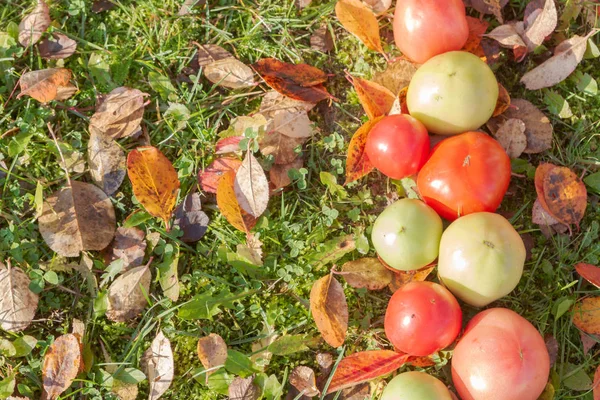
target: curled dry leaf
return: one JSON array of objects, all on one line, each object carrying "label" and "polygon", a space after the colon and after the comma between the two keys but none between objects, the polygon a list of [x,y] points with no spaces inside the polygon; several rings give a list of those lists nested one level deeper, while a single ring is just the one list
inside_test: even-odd
[{"label": "curled dry leaf", "polygon": [[236,89],[250,87],[254,86],[254,73],[251,68],[235,58],[229,57],[210,63],[204,67],[204,74],[208,80],[215,84],[229,88]]},{"label": "curled dry leaf", "polygon": [[209,222],[209,218],[201,209],[201,201],[199,193],[194,193],[186,196],[176,209],[174,214],[175,218],[174,225],[178,225],[183,232],[183,234],[180,238],[183,242],[190,243],[196,242],[202,238],[206,232]]},{"label": "curled dry leaf", "polygon": [[326,393],[331,393],[346,388],[386,375],[396,370],[406,363],[410,356],[406,354],[399,353],[388,350],[375,350],[356,353],[346,357],[339,363]]},{"label": "curled dry leaf", "polygon": [[338,19],[345,29],[356,36],[360,40],[370,49],[383,54],[384,52],[381,43],[379,28],[379,24],[372,10],[359,0],[338,0],[335,7],[335,12]]},{"label": "curled dry leaf", "polygon": [[95,131],[91,131],[88,143],[88,161],[90,170],[90,174],[95,184],[99,187],[109,196],[113,194],[118,190],[126,175],[126,158],[124,153],[120,146],[112,139],[105,136]]},{"label": "curled dry leaf", "polygon": [[127,159],[127,165],[128,175],[132,183],[133,191],[136,198],[145,208],[152,215],[163,219],[168,229],[169,223],[176,200],[180,184],[177,173],[169,160],[156,148],[152,146],[145,146],[139,147],[130,152]]},{"label": "curled dry leaf", "polygon": [[135,89],[124,87],[120,87],[113,90],[103,98],[96,111],[91,117],[89,126],[90,132],[96,131],[99,134],[115,139],[130,136],[138,132],[143,116],[145,104],[145,98],[148,94]]},{"label": "curled dry leaf", "polygon": [[46,103],[53,100],[63,100],[75,93],[77,89],[69,83],[71,76],[71,71],[64,68],[53,68],[28,72],[22,75],[19,83],[22,92],[16,97],[29,96],[42,103]]},{"label": "curled dry leaf", "polygon": [[220,335],[212,333],[208,336],[200,338],[197,345],[197,350],[198,356],[204,368],[209,371],[206,372],[206,381],[208,381],[208,377],[215,372],[217,367],[224,365],[227,359],[227,345]]},{"label": "curled dry leaf", "polygon": [[340,283],[330,274],[314,282],[310,295],[310,309],[318,329],[326,342],[334,347],[338,347],[342,345],[345,339],[348,326],[348,308],[344,292]]},{"label": "curled dry leaf", "polygon": [[256,225],[257,220],[251,215],[246,212],[241,208],[236,196],[234,188],[236,177],[236,173],[233,171],[229,171],[224,174],[221,177],[218,184],[216,194],[217,204],[221,212],[232,226],[241,231],[247,233]]},{"label": "curled dry leaf", "polygon": [[78,256],[82,250],[102,250],[107,247],[114,237],[116,221],[114,209],[111,201],[102,190],[91,184],[75,181],[71,181],[72,187],[67,186],[49,196],[44,203],[42,214],[39,219],[39,228],[43,238],[50,248],[60,255],[67,257],[73,257]]},{"label": "curled dry leaf", "polygon": [[20,268],[13,268],[9,262],[8,267],[0,262],[0,293],[3,293],[0,297],[0,328],[9,332],[18,332],[23,330],[29,326],[36,312],[38,305],[39,297],[29,289],[30,279]]},{"label": "curled dry leaf", "polygon": [[526,128],[524,122],[518,119],[507,119],[500,127],[494,135],[496,139],[506,151],[510,158],[518,158],[527,147],[527,139],[525,133]]},{"label": "curled dry leaf", "polygon": [[143,311],[147,304],[146,296],[148,295],[150,287],[151,275],[149,265],[146,265],[133,268],[118,277],[111,285],[108,290],[108,307],[106,315],[111,321],[120,322],[125,322],[137,317]]},{"label": "curled dry leaf", "polygon": [[275,164],[290,164],[298,157],[300,153],[295,151],[304,143],[305,138],[297,138],[288,136],[276,131],[271,131],[266,134],[259,143],[260,150],[263,155],[273,155]]},{"label": "curled dry leaf", "polygon": [[128,228],[124,227],[118,227],[114,239],[107,249],[104,252],[104,260],[107,265],[120,258],[123,262],[123,271],[142,265],[146,248],[145,235],[144,231],[135,227]]},{"label": "curled dry leaf", "polygon": [[62,59],[70,57],[76,51],[77,45],[76,41],[61,33],[54,33],[53,36],[54,40],[45,39],[38,45],[38,49],[42,58],[47,59]]},{"label": "curled dry leaf", "polygon": [[44,357],[42,368],[42,376],[44,393],[43,398],[50,400],[55,400],[66,390],[70,387],[73,381],[78,374],[82,360],[79,341],[75,335],[70,334],[66,334],[58,337],[48,349]]},{"label": "curled dry leaf", "polygon": [[293,112],[305,110],[307,112],[314,108],[315,104],[310,102],[293,99],[282,94],[277,91],[273,90],[266,93],[263,98],[260,107],[260,112],[266,119],[273,119],[277,111],[283,110]]},{"label": "curled dry leaf", "polygon": [[596,266],[590,264],[582,263],[578,263],[575,267],[577,273],[585,279],[596,287],[600,288],[600,268]]},{"label": "curled dry leaf", "polygon": [[493,113],[493,117],[496,117],[502,114],[509,108],[511,104],[511,100],[510,95],[507,90],[502,84],[498,83],[499,89],[499,94],[495,109]]},{"label": "curled dry leaf", "polygon": [[304,366],[296,366],[292,371],[289,378],[290,384],[296,388],[300,392],[305,396],[312,397],[316,396],[320,394],[320,392],[316,385],[315,373],[311,368]]},{"label": "curled dry leaf", "polygon": [[355,132],[349,144],[346,165],[346,179],[345,184],[355,181],[370,173],[374,168],[365,151],[366,142],[369,134],[372,129],[383,117],[379,117],[368,121]]},{"label": "curled dry leaf", "polygon": [[221,176],[230,171],[237,172],[242,163],[241,161],[235,158],[228,157],[225,157],[214,160],[208,167],[202,171],[199,171],[198,180],[203,190],[210,193],[217,193],[217,189]]},{"label": "curled dry leaf", "polygon": [[375,14],[380,15],[384,13],[391,7],[392,1],[393,0],[362,0]]},{"label": "curled dry leaf", "polygon": [[149,400],[157,400],[169,389],[174,377],[174,360],[170,340],[164,336],[163,331],[159,331],[152,343],[150,348],[148,348],[144,354],[142,362],[149,384]]},{"label": "curled dry leaf", "polygon": [[384,288],[390,284],[392,279],[393,273],[388,269],[376,258],[362,258],[357,260],[346,262],[342,267],[341,274],[349,285],[355,288],[365,288],[369,290],[379,290]]},{"label": "curled dry leaf", "polygon": [[48,6],[44,0],[38,0],[35,9],[22,20],[19,25],[19,33],[18,38],[19,42],[23,47],[27,47],[38,42],[51,23]]},{"label": "curled dry leaf", "polygon": [[373,76],[372,81],[381,85],[389,89],[392,93],[397,94],[404,88],[408,86],[419,65],[411,62],[403,58],[398,58],[388,65],[385,71],[378,73]]},{"label": "curled dry leaf", "polygon": [[358,77],[354,77],[347,73],[347,79],[351,82],[355,89],[360,102],[370,120],[375,118],[387,115],[390,111],[395,100],[395,95],[387,88],[377,83]]},{"label": "curled dry leaf", "polygon": [[269,185],[264,170],[258,161],[249,150],[236,174],[234,185],[234,192],[239,204],[242,209],[251,215],[256,218],[263,214],[267,207],[269,200]]},{"label": "curled dry leaf", "polygon": [[432,266],[428,266],[419,270],[415,271],[392,271],[393,273],[392,280],[389,286],[389,288],[393,293],[403,286],[411,282],[418,282],[425,281],[435,267],[435,265]]},{"label": "curled dry leaf", "polygon": [[244,136],[233,136],[229,137],[226,137],[218,140],[215,146],[215,154],[219,154],[219,155],[223,154],[236,153],[241,151],[239,146],[240,142],[244,139]]},{"label": "curled dry leaf", "polygon": [[555,218],[562,223],[569,226],[573,224],[578,228],[580,222],[584,216],[587,205],[587,190],[584,184],[575,173],[568,168],[555,166],[546,173],[543,180],[543,189],[548,212]]},{"label": "curled dry leaf", "polygon": [[573,324],[582,331],[592,335],[600,335],[600,297],[587,297],[576,303],[573,308]]},{"label": "curled dry leaf", "polygon": [[310,40],[311,48],[322,52],[326,53],[332,50],[334,46],[333,38],[329,30],[326,25],[320,27],[311,35]]},{"label": "curled dry leaf", "polygon": [[[533,52],[536,48],[542,44],[546,37],[550,36],[554,31],[557,25],[558,20],[557,16],[557,12],[554,0],[546,0],[542,3],[538,1],[539,8],[531,11],[531,6],[529,16],[526,15],[525,21],[526,27],[523,38],[529,52]],[[534,2],[530,2],[529,6]]]},{"label": "curled dry leaf", "polygon": [[246,378],[236,377],[231,383],[228,390],[229,400],[257,400],[260,396],[260,389],[253,383],[254,375]]},{"label": "curled dry leaf", "polygon": [[469,35],[465,44],[462,51],[466,51],[476,55],[479,57],[486,57],[481,44],[482,37],[488,29],[490,23],[485,20],[471,17],[467,15],[467,21],[469,29]]},{"label": "curled dry leaf", "polygon": [[303,167],[304,161],[301,157],[297,157],[292,163],[286,164],[279,164],[273,165],[269,172],[269,178],[273,186],[271,190],[276,190],[288,186],[293,182],[289,176],[289,171],[293,169],[298,170]]}]

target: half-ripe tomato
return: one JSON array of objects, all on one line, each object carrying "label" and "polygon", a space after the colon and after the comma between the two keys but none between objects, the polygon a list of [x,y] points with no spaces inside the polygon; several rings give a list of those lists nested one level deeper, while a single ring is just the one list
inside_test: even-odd
[{"label": "half-ripe tomato", "polygon": [[429,138],[427,130],[423,124],[409,115],[401,114],[385,117],[372,128],[368,136],[365,149],[369,161],[380,171],[385,175],[393,179],[401,179],[417,173],[425,163],[429,154]]},{"label": "half-ripe tomato", "polygon": [[532,324],[512,310],[501,308],[492,308],[477,314],[468,324],[463,336],[455,348],[451,364],[453,382],[459,395],[462,400],[536,400],[543,391],[548,380],[550,367],[548,352],[543,338]]},{"label": "half-ripe tomato", "polygon": [[444,218],[452,221],[461,216],[481,211],[494,212],[501,203],[509,185],[511,174],[511,165],[508,155],[498,142],[486,134],[479,132],[469,132],[442,140],[432,151],[431,156],[419,173],[417,181],[418,189],[423,200]]},{"label": "half-ripe tomato", "polygon": [[410,59],[418,63],[423,63],[434,56],[447,52],[459,50],[463,48],[469,36],[469,30],[466,17],[465,7],[462,0],[397,0],[393,28],[396,45]]},{"label": "half-ripe tomato", "polygon": [[434,377],[423,372],[411,371],[399,374],[389,382],[383,392],[380,400],[452,400],[452,396],[442,381]]},{"label": "half-ripe tomato", "polygon": [[452,344],[460,332],[462,321],[462,312],[456,299],[447,289],[440,285],[432,282],[412,282],[402,287],[396,291],[390,300],[387,308],[384,323],[385,332],[387,337],[397,349],[405,353],[416,356],[427,356]]}]

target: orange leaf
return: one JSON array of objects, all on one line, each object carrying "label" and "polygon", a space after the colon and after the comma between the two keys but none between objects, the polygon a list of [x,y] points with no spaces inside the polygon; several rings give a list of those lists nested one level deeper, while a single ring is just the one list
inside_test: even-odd
[{"label": "orange leaf", "polygon": [[589,264],[582,263],[578,263],[575,268],[579,275],[595,286],[600,288],[600,268],[596,266]]},{"label": "orange leaf", "polygon": [[566,167],[554,167],[544,176],[543,187],[546,202],[548,210],[553,217],[562,223],[569,226],[573,223],[579,230],[579,224],[583,217],[587,206],[587,190],[585,185],[573,171]]},{"label": "orange leaf", "polygon": [[420,357],[412,357],[408,359],[408,361],[411,365],[415,367],[424,368],[436,365],[436,364],[432,359],[431,357],[427,356],[424,356]]},{"label": "orange leaf", "polygon": [[573,324],[580,330],[592,335],[596,335],[600,334],[600,297],[590,297],[580,300],[573,308]]},{"label": "orange leaf", "polygon": [[359,100],[370,120],[379,117],[387,115],[391,109],[396,97],[389,89],[374,82],[357,77],[354,77],[347,73],[347,78],[353,85],[357,93]]},{"label": "orange leaf", "polygon": [[71,71],[64,68],[53,68],[37,71],[33,71],[23,74],[19,82],[21,91],[17,98],[27,95],[42,103],[46,103],[60,97],[60,90],[63,90],[69,86],[69,82],[71,78]]},{"label": "orange leaf", "polygon": [[552,214],[550,211],[545,199],[546,197],[544,191],[544,180],[549,171],[556,167],[555,165],[548,163],[541,163],[536,169],[534,181],[536,191],[540,204],[544,210],[550,214]]},{"label": "orange leaf", "polygon": [[371,50],[384,54],[379,33],[379,24],[373,12],[363,3],[359,0],[340,0],[336,3],[335,10],[336,16],[345,29],[356,36]]},{"label": "orange leaf", "polygon": [[466,43],[462,50],[469,52],[478,56],[479,57],[485,57],[485,54],[481,45],[482,36],[487,30],[489,26],[489,22],[485,20],[480,20],[480,19],[467,16],[467,21],[469,29],[469,35]]},{"label": "orange leaf", "polygon": [[426,280],[435,267],[435,265],[431,265],[416,271],[401,271],[393,269],[389,267],[394,273],[392,278],[392,282],[388,286],[391,291],[394,292],[401,288],[403,286],[411,282],[421,282]]},{"label": "orange leaf", "polygon": [[79,341],[75,335],[71,334],[66,334],[58,337],[48,349],[44,357],[42,368],[43,382],[44,392],[42,398],[49,400],[53,400],[59,397],[61,393],[68,389],[77,375],[79,371],[81,360],[81,354]]},{"label": "orange leaf", "polygon": [[388,350],[377,350],[356,353],[342,359],[334,373],[332,380],[328,388],[328,393],[334,392],[382,376],[386,375],[396,370],[406,363],[410,356],[409,355]]},{"label": "orange leaf", "polygon": [[180,184],[177,173],[169,160],[156,148],[152,146],[143,146],[135,149],[129,153],[127,161],[128,176],[132,183],[133,191],[138,201],[145,207],[149,214],[163,219],[168,230],[169,228],[169,223],[177,198],[177,194]]},{"label": "orange leaf", "polygon": [[502,114],[510,107],[511,101],[510,95],[507,90],[502,84],[498,83],[499,89],[499,94],[497,102],[495,109],[493,113],[493,117],[496,117]]},{"label": "orange leaf", "polygon": [[318,329],[326,342],[334,347],[338,347],[342,345],[345,340],[349,317],[347,304],[343,288],[339,282],[330,274],[314,282],[310,295],[310,309]]},{"label": "orange leaf", "polygon": [[236,175],[236,171],[226,171],[221,177],[218,184],[216,194],[218,207],[229,223],[237,229],[243,232],[248,233],[256,224],[256,219],[249,214],[242,210],[235,195],[234,186]]},{"label": "orange leaf", "polygon": [[383,117],[378,117],[367,122],[356,131],[351,140],[348,149],[346,167],[346,184],[357,180],[371,172],[375,168],[369,160],[365,151],[366,141],[371,130]]},{"label": "orange leaf", "polygon": [[220,178],[224,174],[229,171],[237,172],[242,163],[239,159],[228,157],[225,157],[214,160],[206,169],[198,172],[198,180],[205,192],[216,193]]}]

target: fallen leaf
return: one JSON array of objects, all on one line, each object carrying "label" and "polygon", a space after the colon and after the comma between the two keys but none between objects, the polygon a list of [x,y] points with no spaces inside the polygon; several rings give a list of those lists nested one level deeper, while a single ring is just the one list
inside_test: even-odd
[{"label": "fallen leaf", "polygon": [[226,137],[218,140],[215,146],[215,154],[222,154],[237,153],[241,151],[239,146],[241,141],[244,139],[244,136],[233,136],[229,137]]},{"label": "fallen leaf", "polygon": [[230,171],[237,172],[242,163],[240,160],[228,157],[224,157],[214,160],[208,167],[202,171],[199,171],[198,180],[205,192],[213,193],[217,193],[217,188],[222,175]]},{"label": "fallen leaf", "polygon": [[184,16],[192,13],[194,7],[198,7],[205,4],[207,0],[185,0],[183,4],[181,6],[178,12],[179,17],[180,16]]},{"label": "fallen leaf", "polygon": [[27,47],[38,42],[51,23],[51,19],[49,13],[49,8],[44,0],[38,0],[35,9],[22,20],[19,25],[19,33],[18,38],[19,42],[23,47]]},{"label": "fallen leaf", "polygon": [[334,48],[334,44],[332,36],[330,31],[325,24],[313,32],[310,38],[310,44],[312,49],[320,51],[326,53],[330,51]]},{"label": "fallen leaf", "polygon": [[527,147],[527,138],[525,134],[526,127],[524,122],[518,119],[507,119],[500,127],[494,135],[495,138],[505,150],[510,158],[514,159],[519,157]]},{"label": "fallen leaf", "polygon": [[343,265],[340,273],[349,285],[355,288],[365,288],[369,290],[379,290],[384,288],[390,284],[392,279],[393,273],[383,265],[381,263],[377,258],[363,258],[356,260],[347,262]]},{"label": "fallen leaf", "polygon": [[132,183],[133,192],[137,199],[151,215],[163,219],[168,230],[169,228],[169,223],[177,198],[177,194],[180,184],[177,174],[172,164],[157,148],[151,146],[137,147],[128,154],[127,163],[128,176]]},{"label": "fallen leaf", "polygon": [[467,15],[467,22],[469,29],[469,35],[465,44],[462,51],[466,51],[476,55],[479,57],[485,56],[484,52],[480,45],[483,36],[487,30],[489,26],[489,22],[485,20],[471,17]]},{"label": "fallen leaf", "polygon": [[322,375],[328,375],[332,368],[334,362],[332,354],[328,353],[317,353],[316,358],[317,363],[319,367],[319,370]]},{"label": "fallen leaf", "polygon": [[304,143],[305,139],[304,137],[297,138],[288,136],[276,131],[271,131],[266,134],[259,143],[260,150],[263,155],[273,155],[275,164],[290,164],[298,157],[300,153],[295,151]]},{"label": "fallen leaf", "polygon": [[120,227],[116,231],[115,236],[112,242],[104,251],[104,260],[107,265],[118,259],[123,260],[123,271],[142,265],[146,249],[145,232],[140,229],[133,227],[128,228]]},{"label": "fallen leaf", "polygon": [[481,40],[481,47],[485,56],[485,60],[487,64],[491,66],[497,63],[501,60],[502,55],[502,51],[499,43],[489,38],[485,37]]},{"label": "fallen leaf", "polygon": [[91,184],[75,181],[71,181],[72,187],[67,186],[50,195],[44,203],[43,211],[38,221],[41,235],[50,248],[60,255],[67,257],[73,257],[78,256],[82,250],[103,250],[113,240],[116,222],[114,209],[111,201],[102,190]]},{"label": "fallen leaf", "polygon": [[263,214],[268,205],[269,199],[269,185],[264,170],[258,161],[249,150],[236,174],[234,185],[234,193],[242,210],[256,218]]},{"label": "fallen leaf", "polygon": [[232,226],[241,231],[247,233],[255,226],[257,220],[251,215],[245,212],[240,206],[237,199],[234,188],[236,177],[236,173],[233,171],[229,171],[224,174],[221,177],[218,184],[216,194],[217,204],[221,212]]},{"label": "fallen leaf", "polygon": [[373,12],[363,3],[359,0],[338,0],[335,7],[335,13],[339,21],[344,27],[348,31],[353,34],[367,46],[371,50],[384,54],[379,33],[379,24]]},{"label": "fallen leaf", "polygon": [[380,15],[384,13],[391,7],[392,1],[393,0],[362,0],[376,15]]},{"label": "fallen leaf", "polygon": [[303,167],[304,161],[302,158],[298,157],[292,163],[286,164],[279,164],[273,165],[269,171],[269,178],[274,187],[273,190],[281,189],[291,184],[293,182],[289,176],[289,171],[293,169],[298,170]]},{"label": "fallen leaf", "polygon": [[39,298],[37,294],[33,293],[29,288],[31,282],[28,276],[19,268],[13,268],[9,262],[7,267],[0,261],[0,293],[3,293],[0,297],[0,328],[8,332],[20,332],[27,328],[33,319],[37,310]]},{"label": "fallen leaf", "polygon": [[511,100],[510,95],[507,90],[502,84],[498,83],[499,89],[499,94],[495,109],[493,113],[493,117],[496,117],[502,114],[509,108],[511,104]]},{"label": "fallen leaf", "polygon": [[465,5],[473,8],[481,13],[486,14],[494,14],[500,23],[503,23],[503,20],[501,12],[503,7],[505,7],[509,0],[464,0]]},{"label": "fallen leaf", "polygon": [[545,0],[539,9],[532,12],[525,20],[527,27],[523,35],[523,39],[527,46],[529,52],[533,52],[536,48],[542,44],[546,37],[550,36],[554,31],[557,25],[558,20],[557,16],[557,12],[554,0]]},{"label": "fallen leaf", "polygon": [[393,292],[395,292],[403,286],[411,282],[421,282],[426,280],[435,267],[435,265],[431,266],[428,266],[422,269],[415,271],[402,271],[394,270],[391,283],[390,282],[389,289]]},{"label": "fallen leaf", "polygon": [[149,395],[148,400],[157,400],[166,392],[171,385],[174,377],[174,360],[170,340],[164,336],[163,331],[159,331],[152,343],[150,348],[148,348],[144,354],[143,359],[144,371],[148,379],[149,385]]},{"label": "fallen leaf", "polygon": [[265,130],[269,122],[265,116],[260,113],[256,113],[251,116],[239,116],[235,118],[230,121],[230,129],[228,129],[233,131],[235,135],[239,135],[244,137],[248,136],[249,131],[260,134]]},{"label": "fallen leaf", "polygon": [[139,316],[146,306],[147,302],[146,297],[149,293],[151,278],[151,273],[148,265],[133,268],[116,278],[108,290],[108,301],[107,318],[115,322],[126,322]]},{"label": "fallen leaf", "polygon": [[381,85],[389,89],[392,93],[397,94],[404,88],[408,86],[413,76],[418,68],[418,64],[415,64],[403,58],[398,58],[388,65],[386,70],[378,73],[373,76],[372,81]]},{"label": "fallen leaf", "polygon": [[224,365],[227,358],[227,345],[220,335],[213,333],[205,337],[199,338],[197,345],[197,350],[198,356],[203,366],[207,372],[205,373],[206,377],[206,382],[208,382],[208,377],[216,371],[216,368]]},{"label": "fallen leaf", "polygon": [[521,78],[520,82],[524,84],[527,89],[534,90],[550,87],[566,79],[576,68],[582,60],[586,50],[588,39],[598,32],[595,30],[583,37],[575,35],[575,36],[562,42],[557,48],[554,55],[539,66],[528,72]]},{"label": "fallen leaf", "polygon": [[596,370],[593,381],[593,400],[600,400],[600,365]]},{"label": "fallen leaf", "polygon": [[292,371],[289,378],[289,383],[293,386],[304,395],[310,397],[319,396],[320,392],[316,385],[315,373],[310,367],[302,366],[296,366]]},{"label": "fallen leaf", "polygon": [[99,187],[109,196],[113,195],[120,187],[126,175],[126,158],[122,149],[114,140],[92,130],[88,144],[88,161],[90,174],[95,184]]},{"label": "fallen leaf", "polygon": [[506,25],[501,25],[494,29],[488,34],[484,35],[494,40],[504,47],[511,49],[515,52],[515,58],[520,61],[527,53],[527,46],[523,40],[515,24],[504,24]]},{"label": "fallen leaf", "polygon": [[198,48],[197,59],[198,64],[201,68],[218,61],[229,58],[234,58],[232,54],[220,46],[212,44],[203,44],[205,45],[196,44]]},{"label": "fallen leaf", "polygon": [[347,77],[354,87],[358,96],[359,100],[365,111],[369,119],[374,119],[388,114],[395,100],[395,96],[389,89],[374,82],[347,74]]},{"label": "fallen leaf", "polygon": [[173,251],[167,252],[161,263],[156,266],[159,273],[159,283],[163,292],[163,294],[173,302],[177,302],[179,298],[181,289],[178,275],[179,257],[179,245],[175,244]]},{"label": "fallen leaf", "polygon": [[110,10],[114,8],[115,7],[115,3],[114,3],[110,0],[94,0],[92,7],[92,11],[96,13],[100,13],[101,12]]},{"label": "fallen leaf", "polygon": [[600,288],[600,268],[596,266],[589,264],[583,263],[579,263],[574,266],[578,274],[589,282],[596,287]]},{"label": "fallen leaf", "polygon": [[586,356],[593,347],[598,343],[597,340],[590,336],[580,331],[580,333],[579,331],[581,342],[582,340],[583,352],[584,356]]},{"label": "fallen leaf", "polygon": [[555,363],[557,359],[558,354],[559,346],[557,339],[553,336],[549,334],[544,337],[547,350],[549,355],[550,361],[550,367],[552,367]]},{"label": "fallen leaf", "polygon": [[29,96],[42,103],[46,103],[53,100],[65,99],[63,90],[73,88],[69,83],[71,76],[71,71],[64,68],[52,68],[41,70],[28,72],[22,75],[19,82],[21,91],[17,97]]},{"label": "fallen leaf", "polygon": [[44,388],[43,398],[49,400],[55,400],[65,391],[69,388],[79,372],[81,360],[81,353],[79,341],[75,335],[70,334],[66,334],[58,337],[48,349],[44,356],[42,370],[43,390]]},{"label": "fallen leaf", "polygon": [[303,111],[307,112],[314,108],[315,104],[310,102],[294,99],[286,96],[274,90],[268,92],[264,95],[261,103],[259,112],[267,119],[273,119],[275,115],[279,111],[288,111],[292,112]]},{"label": "fallen leaf", "polygon": [[246,378],[238,377],[235,378],[230,385],[228,390],[229,400],[258,400],[260,396],[260,389],[253,383],[254,375],[253,375]]},{"label": "fallen leaf", "polygon": [[417,357],[411,356],[407,361],[411,366],[421,368],[425,368],[430,367],[436,365],[435,361],[429,356],[425,356]]},{"label": "fallen leaf", "polygon": [[350,141],[348,148],[346,164],[346,178],[345,185],[349,183],[357,180],[370,173],[375,168],[370,161],[365,151],[366,142],[369,134],[372,129],[383,117],[379,117],[368,121],[357,130]]},{"label": "fallen leaf", "polygon": [[355,353],[342,359],[336,369],[330,384],[326,393],[330,393],[368,381],[378,377],[383,376],[395,371],[407,362],[409,355],[387,350],[376,350]]},{"label": "fallen leaf", "polygon": [[587,190],[584,184],[575,173],[568,168],[555,166],[545,174],[543,182],[543,187],[547,209],[554,218],[566,225],[574,225],[579,229],[579,224],[583,217],[587,206]]},{"label": "fallen leaf", "polygon": [[70,57],[76,51],[77,45],[76,41],[61,33],[53,33],[54,40],[45,39],[38,45],[38,49],[42,58],[47,59],[62,59]]},{"label": "fallen leaf", "polygon": [[592,335],[600,335],[600,297],[587,297],[576,303],[573,308],[573,324],[582,331]]},{"label": "fallen leaf", "polygon": [[206,233],[209,222],[209,218],[201,209],[201,201],[199,193],[194,193],[186,196],[176,209],[174,213],[175,218],[174,225],[178,226],[183,231],[183,235],[179,238],[184,242],[191,243],[199,241],[204,235]]},{"label": "fallen leaf", "polygon": [[274,113],[272,122],[269,126],[269,131],[275,131],[283,135],[293,138],[308,138],[313,136],[315,132],[312,121],[308,117],[306,111],[302,110],[295,111],[285,110],[279,110]]},{"label": "fallen leaf", "polygon": [[89,126],[90,132],[95,131],[105,136],[116,139],[130,136],[138,132],[143,117],[145,97],[149,95],[137,89],[133,89],[125,87],[120,87],[113,90],[103,98],[96,111],[91,117]]},{"label": "fallen leaf", "polygon": [[205,66],[203,70],[204,74],[208,80],[217,85],[233,89],[245,88],[254,86],[254,73],[251,68],[235,58],[231,57],[215,61]]},{"label": "fallen leaf", "polygon": [[308,7],[312,2],[312,0],[296,0],[295,2],[299,9],[302,9]]},{"label": "fallen leaf", "polygon": [[540,225],[552,226],[561,223],[555,219],[552,215],[545,210],[541,204],[539,197],[534,203],[532,210],[532,223]]},{"label": "fallen leaf", "polygon": [[313,266],[313,268],[319,268],[330,263],[335,262],[347,254],[355,250],[356,248],[356,241],[351,233],[350,235],[343,235],[327,241],[321,245],[321,250],[311,255],[308,259]]},{"label": "fallen leaf", "polygon": [[318,329],[326,342],[334,347],[340,347],[344,342],[348,325],[348,308],[344,292],[340,283],[330,274],[314,282],[310,295],[310,309]]}]

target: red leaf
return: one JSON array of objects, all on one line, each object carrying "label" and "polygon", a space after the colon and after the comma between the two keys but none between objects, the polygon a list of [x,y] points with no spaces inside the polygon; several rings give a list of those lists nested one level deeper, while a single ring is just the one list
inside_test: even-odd
[{"label": "red leaf", "polygon": [[578,263],[575,267],[577,273],[596,287],[600,288],[600,268],[596,266],[589,264],[582,263]]},{"label": "red leaf", "polygon": [[217,141],[216,145],[215,154],[223,154],[234,153],[240,151],[239,144],[244,138],[243,136],[234,136],[230,137],[223,138]]},{"label": "red leaf", "polygon": [[199,171],[198,180],[205,192],[216,193],[219,181],[223,174],[229,171],[237,172],[242,163],[239,159],[228,157],[225,157],[214,160],[204,171]]},{"label": "red leaf", "polygon": [[468,16],[467,17],[467,21],[469,29],[469,35],[466,43],[462,50],[469,52],[478,56],[479,57],[485,57],[485,54],[481,45],[482,36],[487,30],[489,24],[486,20],[482,20]]},{"label": "red leaf", "polygon": [[347,155],[346,170],[346,184],[357,180],[371,172],[375,168],[369,160],[365,151],[366,141],[371,130],[383,117],[378,117],[369,121],[359,128],[353,136],[350,142]]}]

